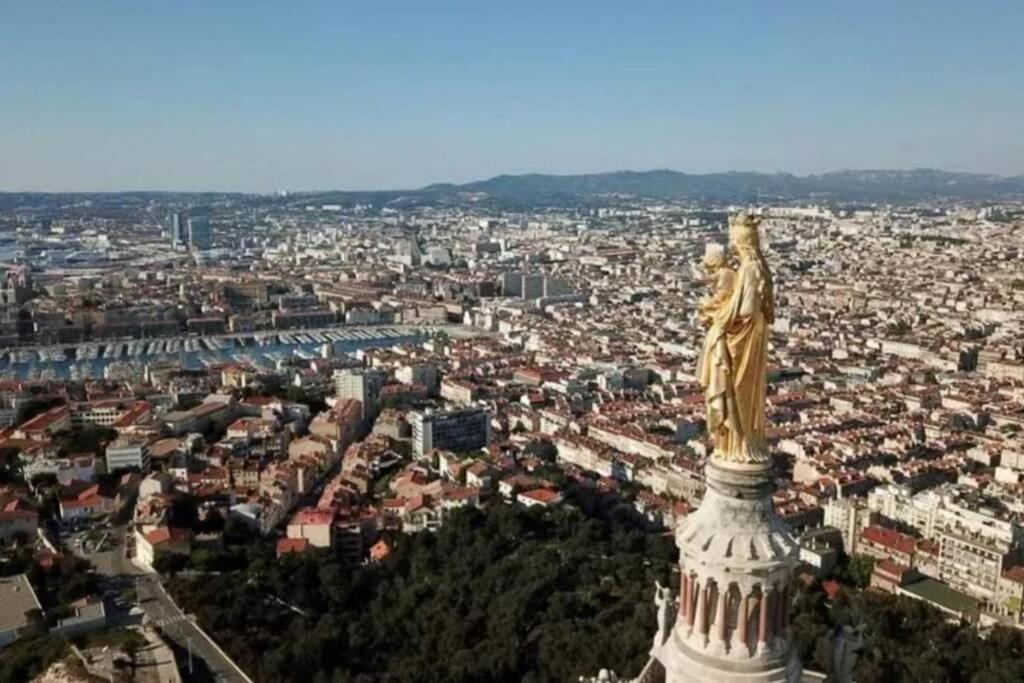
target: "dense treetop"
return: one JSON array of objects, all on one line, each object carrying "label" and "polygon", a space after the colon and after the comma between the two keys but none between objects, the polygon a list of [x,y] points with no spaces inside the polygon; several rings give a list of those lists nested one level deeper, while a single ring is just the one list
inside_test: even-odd
[{"label": "dense treetop", "polygon": [[588,518],[572,507],[545,512],[498,504],[485,511],[456,511],[439,532],[398,538],[394,552],[380,565],[349,567],[328,552],[288,556],[279,561],[269,557],[253,557],[242,577],[237,572],[173,580],[172,591],[243,667],[261,681],[480,681],[570,681],[608,666],[633,675],[644,665],[654,632],[653,581],[670,582],[676,553],[670,539],[617,522]]}]

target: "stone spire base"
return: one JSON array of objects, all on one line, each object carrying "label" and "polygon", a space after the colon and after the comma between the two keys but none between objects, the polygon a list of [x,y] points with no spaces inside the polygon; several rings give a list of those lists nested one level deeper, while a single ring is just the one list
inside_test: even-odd
[{"label": "stone spire base", "polygon": [[651,654],[664,666],[666,683],[794,683],[801,680],[801,666],[791,647],[788,618],[792,573],[796,563],[797,546],[784,523],[775,515],[772,500],[772,469],[770,464],[733,466],[712,459],[706,468],[707,490],[701,506],[680,525],[675,538],[680,551],[679,611],[672,632]]}]

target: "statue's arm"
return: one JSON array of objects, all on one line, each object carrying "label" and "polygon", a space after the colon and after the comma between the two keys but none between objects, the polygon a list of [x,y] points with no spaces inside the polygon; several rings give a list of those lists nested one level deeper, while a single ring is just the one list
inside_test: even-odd
[{"label": "statue's arm", "polygon": [[723,268],[718,274],[717,288],[722,290],[731,291],[735,283],[736,272],[730,268]]}]

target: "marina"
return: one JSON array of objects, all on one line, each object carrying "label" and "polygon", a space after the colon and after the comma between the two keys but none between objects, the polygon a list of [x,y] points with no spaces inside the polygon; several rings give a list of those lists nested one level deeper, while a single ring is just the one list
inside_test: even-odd
[{"label": "marina", "polygon": [[28,348],[0,349],[0,379],[79,380],[93,378],[116,378],[142,370],[148,363],[173,360],[186,369],[194,370],[230,363],[235,363],[262,368],[276,368],[295,360],[307,361],[327,355],[342,355],[362,348],[387,347],[402,343],[417,342],[435,332],[437,328],[381,326],[359,328],[336,328],[297,332],[267,331],[221,336],[195,336],[140,340],[110,340],[87,342],[75,345],[56,345]]}]

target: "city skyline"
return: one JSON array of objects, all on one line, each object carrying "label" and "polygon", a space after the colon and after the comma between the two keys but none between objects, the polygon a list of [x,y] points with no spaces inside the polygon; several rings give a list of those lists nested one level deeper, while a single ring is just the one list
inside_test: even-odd
[{"label": "city skyline", "polygon": [[448,5],[426,9],[403,3],[380,7],[309,4],[298,14],[264,3],[154,5],[93,4],[87,7],[43,3],[8,8],[0,34],[15,66],[0,75],[6,106],[0,114],[0,191],[238,190],[245,191],[418,188],[437,182],[468,182],[508,173],[590,173],[626,169],[672,168],[694,173],[736,170],[812,174],[843,169],[924,167],[1012,176],[1024,173],[1021,127],[1024,99],[1013,86],[1021,65],[1013,29],[1022,8],[998,1],[967,7],[910,2],[891,7],[873,3],[841,10],[796,3],[782,10],[748,4],[726,10],[651,4],[629,11],[609,5],[563,3],[555,10],[534,5],[506,8]]},{"label": "city skyline", "polygon": [[903,683],[1024,681],[1024,113],[1019,0],[676,3],[303,0],[97,0],[82,2],[0,0],[0,294],[0,681],[159,681],[395,683]]}]

